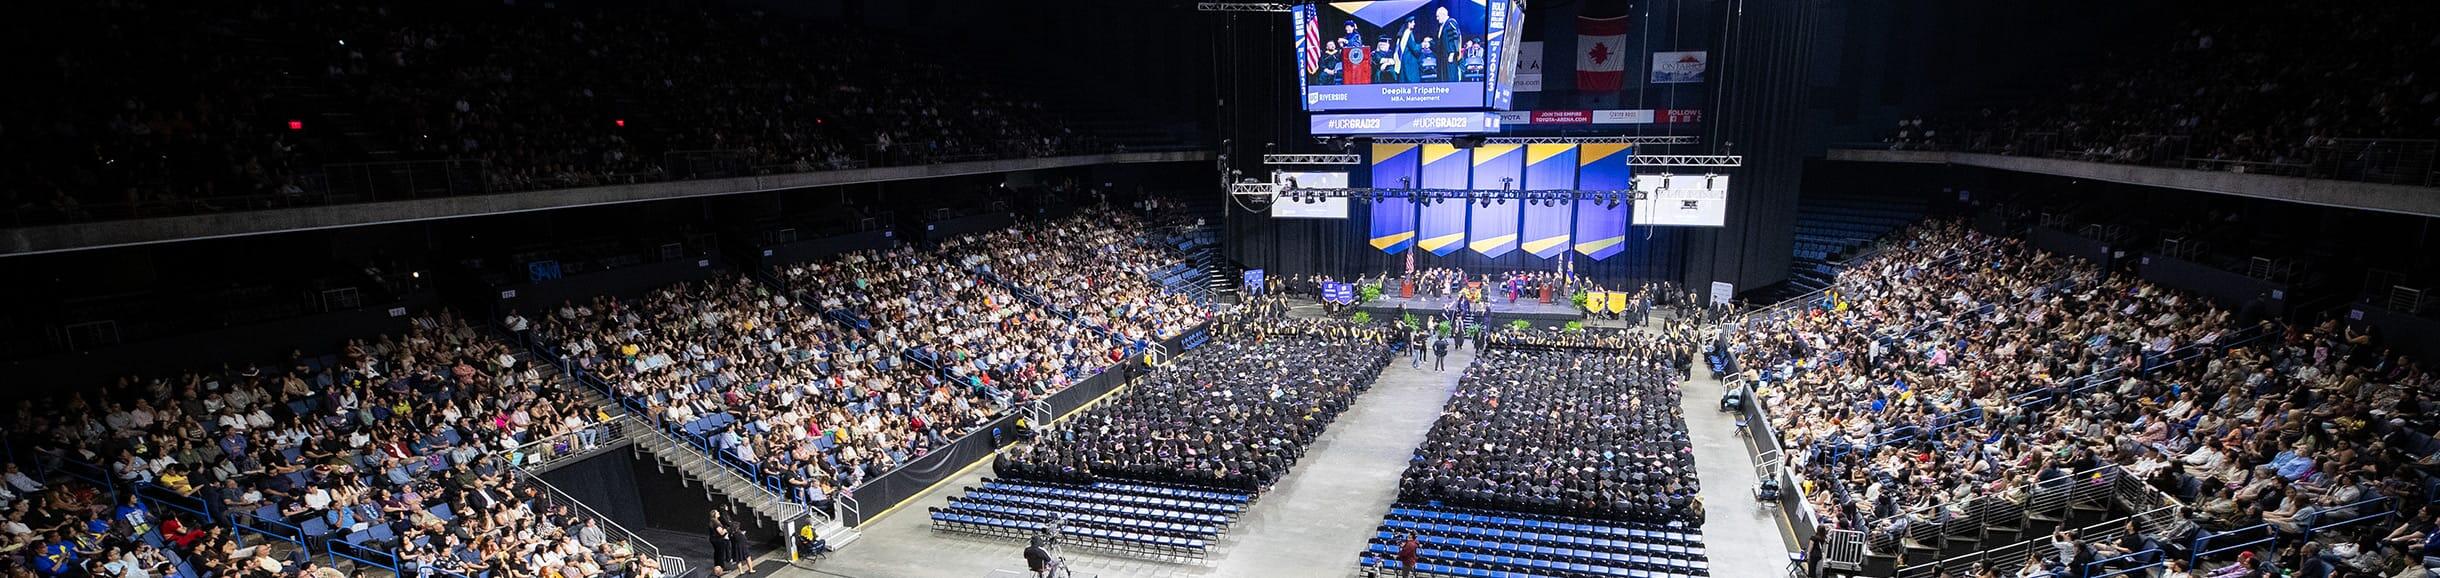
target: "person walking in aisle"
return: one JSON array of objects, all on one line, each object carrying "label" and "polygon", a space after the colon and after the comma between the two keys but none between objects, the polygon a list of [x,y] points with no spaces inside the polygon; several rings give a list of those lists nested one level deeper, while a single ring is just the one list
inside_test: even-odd
[{"label": "person walking in aisle", "polygon": [[1426,354],[1428,330],[1412,329],[1407,338],[1412,360],[1409,368],[1418,369]]},{"label": "person walking in aisle", "polygon": [[1450,349],[1450,343],[1447,339],[1434,340],[1434,351],[1435,355],[1436,371],[1445,371],[1445,361]]},{"label": "person walking in aisle", "polygon": [[1404,533],[1401,537],[1398,548],[1399,572],[1401,577],[1408,577],[1413,575],[1419,559],[1419,541],[1412,531]]}]

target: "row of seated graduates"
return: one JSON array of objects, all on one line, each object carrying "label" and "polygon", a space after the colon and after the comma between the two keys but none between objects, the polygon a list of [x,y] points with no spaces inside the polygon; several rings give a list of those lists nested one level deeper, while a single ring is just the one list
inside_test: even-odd
[{"label": "row of seated graduates", "polygon": [[995,461],[995,473],[1001,477],[1086,482],[1107,478],[1217,487],[1258,494],[1287,473],[1313,440],[1368,387],[1388,362],[1387,335],[1373,328],[1276,334],[1255,330],[1266,322],[1250,321],[1217,324],[1214,342],[1142,378],[1125,393],[1107,401]]},{"label": "row of seated graduates", "polygon": [[1417,538],[1420,568],[1429,573],[1465,576],[1669,577],[1709,575],[1700,529],[1703,516],[1677,385],[1688,376],[1696,347],[1693,325],[1672,325],[1660,332],[1617,332],[1621,347],[1579,347],[1569,341],[1536,343],[1532,338],[1573,339],[1572,332],[1512,332],[1469,366],[1443,413],[1402,476],[1399,497],[1359,560],[1365,566],[1396,565],[1406,535]]}]

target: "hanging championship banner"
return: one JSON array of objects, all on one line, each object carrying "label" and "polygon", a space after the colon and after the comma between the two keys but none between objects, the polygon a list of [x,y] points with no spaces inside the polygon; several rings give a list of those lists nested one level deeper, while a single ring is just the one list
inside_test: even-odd
[{"label": "hanging championship banner", "polygon": [[[1575,202],[1571,200],[1548,199],[1537,202],[1528,202],[1524,209],[1519,248],[1537,257],[1550,258],[1566,253],[1570,248],[1571,220]],[[1525,188],[1537,190],[1576,190],[1577,144],[1531,144],[1526,146]]]},{"label": "hanging championship banner", "polygon": [[[1573,243],[1577,252],[1596,260],[1605,259],[1623,252],[1630,219],[1629,205],[1623,203],[1617,206],[1585,200],[1577,203]],[[1578,190],[1623,190],[1629,188],[1632,179],[1627,159],[1634,153],[1630,144],[1581,144],[1578,162],[1579,166]]]},{"label": "hanging championship banner", "polygon": [[[1370,202],[1370,245],[1389,254],[1405,252],[1414,245],[1417,229],[1416,207],[1409,198],[1384,196]],[[1418,161],[1417,144],[1375,144],[1372,148],[1372,186],[1381,188],[1406,187],[1405,183],[1413,181],[1417,173]]]},{"label": "hanging championship banner", "polygon": [[[1464,247],[1469,205],[1463,198],[1436,198],[1424,201],[1416,242],[1416,247],[1444,257]],[[1421,145],[1422,168],[1420,182],[1423,189],[1467,189],[1472,149],[1459,149],[1452,144],[1438,143]]]},{"label": "hanging championship banner", "polygon": [[[1514,251],[1518,246],[1520,212],[1524,204],[1520,201],[1500,199],[1485,207],[1478,203],[1469,220],[1469,248],[1485,256],[1496,258]],[[1523,190],[1524,151],[1521,144],[1484,144],[1474,150],[1472,190],[1482,191]]]}]

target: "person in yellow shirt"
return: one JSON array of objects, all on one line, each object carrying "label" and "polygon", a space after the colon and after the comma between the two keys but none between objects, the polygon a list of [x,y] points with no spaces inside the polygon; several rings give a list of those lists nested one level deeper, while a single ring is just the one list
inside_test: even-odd
[{"label": "person in yellow shirt", "polygon": [[171,466],[157,480],[158,484],[182,496],[192,496],[195,490],[191,484],[188,474],[184,466]]}]

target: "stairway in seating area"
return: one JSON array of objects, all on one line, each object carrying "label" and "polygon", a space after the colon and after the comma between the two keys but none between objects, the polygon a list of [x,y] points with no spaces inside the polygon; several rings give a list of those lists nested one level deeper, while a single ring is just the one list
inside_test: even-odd
[{"label": "stairway in seating area", "polygon": [[1208,225],[1181,224],[1176,226],[1162,227],[1146,234],[1146,241],[1176,252],[1184,257],[1183,261],[1162,270],[1151,273],[1150,277],[1166,290],[1191,296],[1199,303],[1210,304],[1214,295],[1225,292],[1234,285],[1235,279],[1221,275],[1226,259],[1220,254],[1217,230]]},{"label": "stairway in seating area", "polygon": [[1828,286],[1844,263],[1881,237],[1920,218],[1925,208],[1923,200],[1867,197],[1806,196],[1800,199],[1789,281],[1791,294],[1814,292]]},{"label": "stairway in seating area", "polygon": [[[614,418],[603,423],[617,433],[615,443],[610,439],[586,453],[616,449],[618,443],[632,443],[629,450],[651,456],[662,472],[675,467],[687,487],[701,487],[714,503],[726,504],[730,513],[751,521],[758,527],[779,526],[780,534],[789,532],[793,521],[813,525],[817,536],[834,550],[856,540],[861,533],[836,519],[832,512],[809,508],[790,500],[779,491],[776,478],[768,485],[750,480],[732,456],[724,460],[711,456],[732,454],[710,448],[710,436],[735,420],[726,414],[714,414],[675,428],[666,429],[654,426],[650,418],[637,407],[614,401],[597,381],[578,378],[580,402]],[[530,449],[522,464],[537,474],[552,469],[552,464],[578,455],[536,455]],[[541,363],[539,367],[545,379],[557,378],[562,372],[550,363]]]},{"label": "stairway in seating area", "polygon": [[1078,483],[984,478],[982,486],[968,486],[946,506],[929,509],[934,530],[1018,539],[1035,537],[1053,526],[1069,544],[1145,559],[1183,561],[1206,559],[1230,526],[1253,502],[1250,494],[1212,488],[1117,480]]}]

